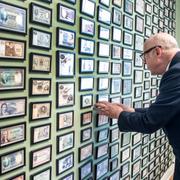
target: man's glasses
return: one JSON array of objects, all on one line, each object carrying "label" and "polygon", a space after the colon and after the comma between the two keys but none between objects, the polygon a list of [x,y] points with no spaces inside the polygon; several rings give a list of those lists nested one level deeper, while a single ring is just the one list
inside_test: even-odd
[{"label": "man's glasses", "polygon": [[157,46],[154,46],[151,48],[147,50],[140,55],[140,58],[145,62],[146,61],[145,56],[145,54],[149,53],[149,52],[158,47],[161,48],[161,46],[159,45],[155,45]]}]

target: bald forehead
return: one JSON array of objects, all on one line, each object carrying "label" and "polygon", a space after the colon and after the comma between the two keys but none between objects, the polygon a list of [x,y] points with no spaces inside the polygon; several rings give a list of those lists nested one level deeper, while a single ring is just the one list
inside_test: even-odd
[{"label": "bald forehead", "polygon": [[159,33],[158,33],[154,35],[150,36],[150,38],[145,41],[144,45],[144,49],[158,45],[165,46],[167,46],[169,48],[177,48],[178,46],[176,39],[172,36],[166,33],[161,33],[163,32]]}]

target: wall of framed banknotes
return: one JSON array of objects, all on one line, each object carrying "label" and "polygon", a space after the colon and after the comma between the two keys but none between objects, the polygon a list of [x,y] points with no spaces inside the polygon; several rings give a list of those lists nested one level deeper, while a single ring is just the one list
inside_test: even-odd
[{"label": "wall of framed banknotes", "polygon": [[165,135],[161,129],[152,134],[128,133],[119,132],[116,119],[110,119],[93,111],[93,104],[98,101],[103,100],[117,103],[122,102],[127,105],[135,107],[148,107],[154,102],[158,89],[161,77],[151,75],[139,56],[143,49],[143,42],[152,34],[161,31],[176,35],[176,5],[175,0],[62,0],[0,0],[0,7],[0,179],[5,180],[25,179],[30,180],[80,180],[101,179],[116,180],[121,179],[125,180],[136,179],[160,179],[172,162],[172,150]]}]

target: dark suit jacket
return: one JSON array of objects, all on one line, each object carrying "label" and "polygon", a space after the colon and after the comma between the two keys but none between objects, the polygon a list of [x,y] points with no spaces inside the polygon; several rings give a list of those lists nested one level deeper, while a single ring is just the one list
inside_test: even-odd
[{"label": "dark suit jacket", "polygon": [[120,131],[136,132],[147,133],[152,133],[161,128],[163,129],[169,140],[169,141],[173,148],[176,158],[180,163],[180,52],[178,52],[173,58],[170,64],[168,71],[165,72],[161,80],[159,90],[159,94],[156,99],[155,103],[151,104],[149,108],[145,109],[136,109],[135,112],[122,112],[119,117],[118,124]]}]

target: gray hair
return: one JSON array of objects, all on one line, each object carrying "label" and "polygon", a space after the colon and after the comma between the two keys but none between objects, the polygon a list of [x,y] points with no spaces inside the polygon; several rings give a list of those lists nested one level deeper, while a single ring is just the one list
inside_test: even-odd
[{"label": "gray hair", "polygon": [[161,32],[159,33],[158,33],[154,35],[152,35],[149,39],[150,41],[148,42],[151,42],[155,45],[160,45],[164,48],[166,49],[179,48],[177,41],[174,37],[169,34]]}]

